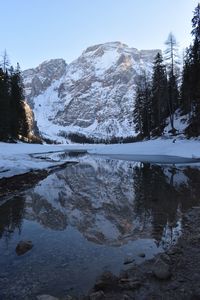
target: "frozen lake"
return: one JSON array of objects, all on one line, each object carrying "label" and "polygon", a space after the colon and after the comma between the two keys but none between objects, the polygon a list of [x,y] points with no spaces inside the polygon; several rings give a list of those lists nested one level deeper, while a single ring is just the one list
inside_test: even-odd
[{"label": "frozen lake", "polygon": [[[62,297],[68,294],[80,296],[87,293],[97,279],[105,270],[118,274],[130,266],[123,264],[129,256],[138,264],[166,249],[176,242],[184,229],[182,215],[192,207],[200,205],[199,193],[200,169],[197,165],[182,165],[190,162],[181,160],[175,165],[175,157],[168,156],[164,165],[147,162],[147,157],[143,155],[143,159],[138,156],[134,161],[133,157],[103,156],[89,155],[84,153],[71,155],[70,159],[67,153],[59,154],[60,158],[67,160],[77,159],[77,163],[71,163],[39,180],[30,186],[28,173],[22,184],[29,182],[28,188],[12,192],[8,195],[1,197],[0,210],[0,299],[35,299],[38,294],[47,294]],[[20,240],[32,240],[33,248],[23,256],[17,256],[15,249]],[[150,162],[163,163],[163,156],[156,159],[153,155]]]}]

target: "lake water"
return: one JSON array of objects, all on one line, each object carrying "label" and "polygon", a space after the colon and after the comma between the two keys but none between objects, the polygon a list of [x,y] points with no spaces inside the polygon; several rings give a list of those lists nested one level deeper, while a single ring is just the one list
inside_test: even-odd
[{"label": "lake water", "polygon": [[[77,158],[78,163],[71,163],[63,169],[52,173],[30,188],[23,191],[16,192],[9,196],[1,198],[0,207],[0,299],[35,299],[36,295],[43,294],[49,294],[61,297],[67,294],[80,296],[87,293],[95,282],[96,278],[106,270],[118,274],[130,266],[123,264],[127,257],[132,257],[137,264],[151,258],[157,253],[165,250],[175,243],[184,230],[182,215],[192,207],[200,205],[200,199],[199,194],[200,170],[197,166],[169,165],[160,165],[130,161],[96,157],[85,154]],[[17,256],[15,249],[20,240],[31,240],[34,246],[30,251],[21,256]],[[145,257],[140,257],[141,253],[145,253]]]}]

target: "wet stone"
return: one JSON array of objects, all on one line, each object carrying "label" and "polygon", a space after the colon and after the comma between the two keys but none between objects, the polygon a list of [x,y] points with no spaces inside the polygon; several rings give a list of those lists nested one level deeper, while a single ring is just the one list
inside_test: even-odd
[{"label": "wet stone", "polygon": [[20,241],[16,247],[16,252],[18,256],[25,254],[25,253],[33,248],[33,245],[31,241],[27,240],[28,241]]},{"label": "wet stone", "polygon": [[121,289],[129,290],[133,290],[139,288],[141,286],[141,282],[139,280],[125,279],[121,279],[119,285]]},{"label": "wet stone", "polygon": [[138,256],[142,258],[144,258],[146,256],[145,253],[139,253]]},{"label": "wet stone", "polygon": [[37,298],[37,300],[57,300],[59,299],[55,297],[50,295],[38,295]]},{"label": "wet stone", "polygon": [[130,256],[128,256],[124,258],[124,264],[129,264],[134,262],[136,260]]},{"label": "wet stone", "polygon": [[170,269],[168,264],[159,258],[155,263],[153,267],[153,274],[154,274],[156,278],[163,280],[168,279],[171,275]]},{"label": "wet stone", "polygon": [[64,297],[59,300],[76,300],[77,298],[70,296],[72,295],[68,295]]},{"label": "wet stone", "polygon": [[122,299],[125,300],[131,300],[130,296],[129,296],[125,294],[125,296],[124,294]]},{"label": "wet stone", "polygon": [[103,291],[97,291],[99,292],[95,292],[91,294],[89,299],[92,300],[100,300],[105,298],[105,295]]},{"label": "wet stone", "polygon": [[105,290],[111,288],[117,284],[118,280],[118,278],[110,272],[104,272],[100,278],[96,283],[95,286],[95,290],[99,291],[101,290]]}]

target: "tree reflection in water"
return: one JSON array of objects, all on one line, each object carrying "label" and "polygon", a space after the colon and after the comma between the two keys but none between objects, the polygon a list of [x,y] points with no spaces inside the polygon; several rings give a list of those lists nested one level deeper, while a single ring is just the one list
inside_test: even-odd
[{"label": "tree reflection in water", "polygon": [[199,169],[194,169],[190,167],[184,168],[178,168],[174,166],[165,167],[156,165],[146,164],[141,164],[140,167],[133,168],[133,172],[135,195],[135,210],[137,215],[143,219],[143,223],[146,220],[151,219],[153,230],[151,236],[157,240],[158,244],[163,241],[163,234],[170,244],[173,242],[175,228],[180,231],[180,226],[183,226],[181,219],[182,214],[195,205],[199,205],[199,200],[198,196],[200,189],[198,183],[200,179],[200,173]]},{"label": "tree reflection in water", "polygon": [[23,221],[24,211],[24,205],[25,201],[23,197],[19,196],[15,196],[12,200],[6,202],[0,206],[0,238],[5,237],[6,240],[9,240],[16,229],[20,234],[21,230]]}]

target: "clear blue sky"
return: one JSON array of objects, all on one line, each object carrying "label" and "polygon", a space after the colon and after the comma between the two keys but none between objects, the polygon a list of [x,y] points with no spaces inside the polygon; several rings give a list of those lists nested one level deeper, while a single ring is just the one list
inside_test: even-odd
[{"label": "clear blue sky", "polygon": [[163,49],[165,41],[170,31],[173,32],[181,48],[188,46],[191,40],[191,20],[194,9],[199,1],[193,0],[0,0],[1,17],[0,38],[0,53],[7,49],[11,62],[15,65],[18,61],[23,69],[36,66],[44,60],[54,58],[64,58],[68,63],[79,56],[86,47],[96,44],[111,41],[120,41],[138,49]]}]

